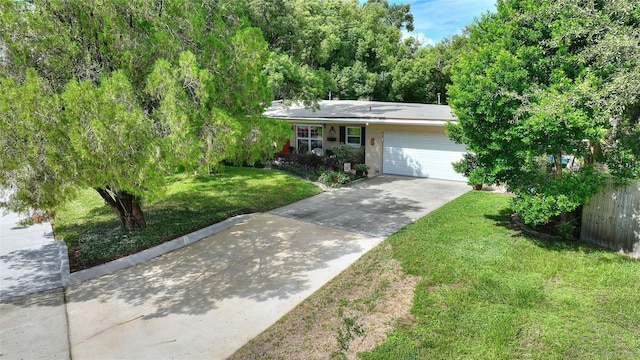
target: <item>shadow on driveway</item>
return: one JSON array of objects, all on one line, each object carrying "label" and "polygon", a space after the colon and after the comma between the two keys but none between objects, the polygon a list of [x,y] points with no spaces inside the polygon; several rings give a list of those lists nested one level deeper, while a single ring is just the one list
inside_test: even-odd
[{"label": "shadow on driveway", "polygon": [[358,182],[350,186],[326,192],[316,196],[270,211],[270,213],[292,218],[325,226],[377,237],[386,237],[455,198],[470,190],[469,186],[463,183],[428,179],[387,175],[381,175],[373,178]]},{"label": "shadow on driveway", "polygon": [[272,324],[380,241],[355,234],[268,214],[262,214],[200,241],[142,264],[72,286],[67,289],[67,304],[70,326],[72,357],[76,359],[92,358],[97,354],[104,354],[104,358],[224,358]]},{"label": "shadow on driveway", "polygon": [[259,302],[274,298],[285,299],[295,295],[309,288],[309,279],[304,272],[328,268],[327,262],[350,253],[359,253],[363,248],[353,240],[361,238],[354,234],[345,234],[334,229],[322,229],[318,227],[290,221],[271,215],[263,215],[258,219],[251,219],[232,228],[186,247],[131,268],[72,286],[67,301],[74,302],[115,298],[135,306],[145,304],[151,308],[145,314],[145,319],[165,316],[172,313],[196,315],[205,313],[216,308],[216,302],[230,298],[243,298]]}]

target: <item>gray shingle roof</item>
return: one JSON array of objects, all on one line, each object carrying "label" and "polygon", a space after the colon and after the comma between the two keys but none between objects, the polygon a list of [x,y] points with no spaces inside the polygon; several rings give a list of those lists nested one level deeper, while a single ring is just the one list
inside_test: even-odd
[{"label": "gray shingle roof", "polygon": [[335,122],[358,123],[387,124],[444,125],[447,120],[455,121],[456,117],[452,115],[450,107],[446,105],[366,101],[345,100],[325,100],[319,102],[320,110],[307,109],[302,104],[294,104],[288,108],[283,106],[281,101],[274,101],[271,107],[267,109],[263,115],[272,118],[318,122]]}]

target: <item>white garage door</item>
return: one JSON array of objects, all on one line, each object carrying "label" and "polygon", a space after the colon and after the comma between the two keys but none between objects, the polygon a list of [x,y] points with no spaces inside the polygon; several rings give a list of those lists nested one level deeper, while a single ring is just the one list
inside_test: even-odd
[{"label": "white garage door", "polygon": [[451,163],[460,159],[465,151],[465,146],[455,143],[443,135],[431,135],[404,133],[384,133],[383,173],[459,181],[467,181],[467,179],[453,170]]}]

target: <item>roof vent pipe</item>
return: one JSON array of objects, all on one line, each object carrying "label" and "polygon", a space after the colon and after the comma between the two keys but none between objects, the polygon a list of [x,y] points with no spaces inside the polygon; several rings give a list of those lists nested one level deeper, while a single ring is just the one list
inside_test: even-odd
[{"label": "roof vent pipe", "polygon": [[441,103],[441,93],[437,93],[437,104],[440,105]]}]

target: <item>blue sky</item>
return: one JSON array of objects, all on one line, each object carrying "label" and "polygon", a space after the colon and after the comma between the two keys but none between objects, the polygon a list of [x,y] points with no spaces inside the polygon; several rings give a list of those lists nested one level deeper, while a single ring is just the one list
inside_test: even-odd
[{"label": "blue sky", "polygon": [[426,45],[432,45],[447,37],[450,37],[455,34],[460,34],[463,27],[471,23],[475,17],[478,17],[488,11],[495,12],[495,8],[496,0],[389,0],[389,4],[395,4],[402,3],[411,5],[411,12],[414,17],[414,31],[404,35],[413,36]]}]

